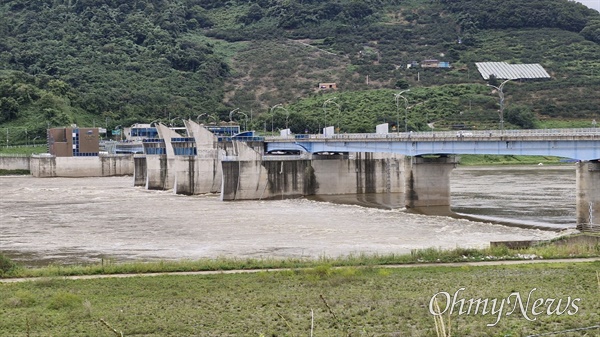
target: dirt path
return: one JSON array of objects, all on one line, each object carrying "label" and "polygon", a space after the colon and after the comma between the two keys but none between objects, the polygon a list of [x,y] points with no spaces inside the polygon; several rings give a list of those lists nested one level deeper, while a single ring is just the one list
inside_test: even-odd
[{"label": "dirt path", "polygon": [[[545,263],[549,264],[558,263],[573,263],[596,262],[600,262],[600,256],[593,258],[556,259],[546,260],[516,260],[494,261],[470,262],[440,263],[427,263],[409,264],[387,265],[380,265],[375,267],[388,268],[416,268],[439,267],[487,266],[515,265],[528,264],[536,264]],[[140,274],[113,274],[91,275],[64,276],[49,277],[54,278],[69,280],[82,280],[108,278],[146,277],[172,275],[180,276],[199,275],[234,274],[283,271],[303,268],[281,268],[277,269],[259,269],[237,270],[205,271],[175,272],[142,273]],[[14,278],[0,279],[0,283],[12,283],[33,281],[43,279],[47,279],[48,277],[31,277],[29,278]],[[335,267],[339,269],[345,267]]]}]

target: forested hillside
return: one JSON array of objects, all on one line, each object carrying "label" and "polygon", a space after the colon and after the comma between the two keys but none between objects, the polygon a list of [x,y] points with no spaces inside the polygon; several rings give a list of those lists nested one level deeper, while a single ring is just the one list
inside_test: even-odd
[{"label": "forested hillside", "polygon": [[[512,127],[533,127],[540,121],[563,119],[589,121],[600,115],[600,14],[577,3],[561,0],[502,1],[480,0],[370,0],[366,1],[196,0],[144,1],[106,0],[0,0],[0,133],[5,131],[16,141],[43,135],[45,127],[72,124],[114,127],[156,120],[175,123],[182,118],[229,120],[229,111],[236,109],[252,117],[252,129],[283,128],[286,118],[295,132],[314,131],[334,118],[343,132],[370,131],[378,122],[398,123],[400,111],[393,94],[407,88],[409,128],[416,130],[428,129],[427,123],[443,127],[457,122],[492,128],[497,121],[497,98],[478,74],[474,62],[495,61],[541,63],[554,78],[550,81],[507,84],[508,120]],[[452,64],[452,69],[407,68],[408,63],[435,58]],[[319,91],[319,82],[336,82],[337,92]],[[276,104],[283,104],[286,109],[269,109]],[[323,104],[329,99],[335,102],[326,109]]]}]

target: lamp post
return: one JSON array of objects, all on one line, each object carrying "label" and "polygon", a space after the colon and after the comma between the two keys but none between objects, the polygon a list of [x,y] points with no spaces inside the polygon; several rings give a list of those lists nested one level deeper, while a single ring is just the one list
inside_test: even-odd
[{"label": "lamp post", "polygon": [[500,108],[499,112],[500,124],[500,130],[504,131],[504,107],[505,107],[504,103],[505,97],[503,91],[504,85],[513,79],[507,79],[498,86],[490,85],[492,84],[487,84],[487,86],[497,89],[499,96],[499,102]]},{"label": "lamp post", "polygon": [[115,130],[120,130],[119,135],[120,133],[120,141],[122,141],[123,134],[122,125],[119,125],[115,127]]},{"label": "lamp post", "polygon": [[289,114],[289,110],[282,106],[280,108],[284,110],[286,112],[286,116],[285,125],[286,129],[290,128],[288,126]]},{"label": "lamp post", "polygon": [[271,118],[271,132],[273,136],[274,126],[274,110],[277,108],[282,106],[282,104],[277,104],[273,106],[272,106],[270,110]]},{"label": "lamp post", "polygon": [[242,112],[238,112],[238,113],[243,115],[245,116],[244,125],[244,130],[242,131],[246,131],[247,129],[247,121],[248,117],[247,114],[246,114]]},{"label": "lamp post", "polygon": [[395,98],[397,113],[397,122],[396,127],[398,135],[399,133],[399,100],[400,98],[404,99],[405,103],[405,132],[408,132],[408,100],[402,95],[406,92],[408,92],[411,90],[409,89],[401,91],[398,93],[394,94]]},{"label": "lamp post", "polygon": [[35,143],[36,139],[40,138],[41,137],[37,136],[33,139],[33,147],[37,146],[36,145]]},{"label": "lamp post", "polygon": [[333,100],[337,99],[337,97],[333,97],[333,98],[328,99],[323,103],[323,107],[325,118],[325,123],[324,127],[327,127],[327,116],[326,105],[330,103],[335,104],[338,109],[338,128],[340,127],[339,122],[339,116],[341,112],[341,106]]},{"label": "lamp post", "polygon": [[230,122],[234,121],[232,119],[234,113],[240,109],[238,108],[236,108],[234,109],[229,112],[229,116]]},{"label": "lamp post", "polygon": [[593,128],[596,128],[597,122],[594,118],[592,121],[592,124]]},{"label": "lamp post", "polygon": [[177,117],[170,119],[170,124],[169,122],[170,127],[173,127],[174,125],[173,121],[178,120],[176,119],[181,119],[180,117]]},{"label": "lamp post", "polygon": [[205,113],[201,113],[203,114],[199,114],[197,117],[197,122],[199,122],[200,117],[208,115]]}]

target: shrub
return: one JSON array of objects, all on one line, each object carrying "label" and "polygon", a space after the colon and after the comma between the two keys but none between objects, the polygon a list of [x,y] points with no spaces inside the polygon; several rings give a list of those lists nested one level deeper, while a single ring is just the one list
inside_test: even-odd
[{"label": "shrub", "polygon": [[10,274],[13,270],[17,268],[17,264],[2,254],[0,252],[0,277],[4,275],[6,275]]},{"label": "shrub", "polygon": [[48,306],[51,309],[57,310],[65,308],[75,308],[82,305],[82,300],[79,296],[72,293],[66,292],[58,292],[52,297]]}]

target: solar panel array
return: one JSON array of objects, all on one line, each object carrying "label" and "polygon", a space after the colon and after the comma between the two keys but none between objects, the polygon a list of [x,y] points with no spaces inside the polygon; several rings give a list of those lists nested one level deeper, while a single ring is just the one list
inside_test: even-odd
[{"label": "solar panel array", "polygon": [[477,68],[484,80],[488,80],[491,74],[498,79],[510,79],[514,80],[519,79],[547,79],[551,77],[540,64],[517,64],[513,65],[505,62],[483,62],[479,63],[476,63]]}]

